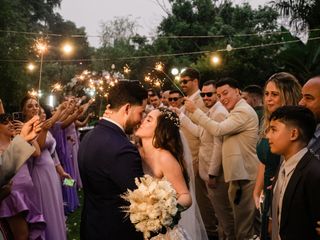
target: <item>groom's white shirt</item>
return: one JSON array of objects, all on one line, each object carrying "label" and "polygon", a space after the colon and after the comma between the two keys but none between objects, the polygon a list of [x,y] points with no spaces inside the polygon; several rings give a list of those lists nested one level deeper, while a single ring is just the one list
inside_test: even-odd
[{"label": "groom's white shirt", "polygon": [[105,117],[103,117],[101,118],[112,123],[116,125],[124,132],[125,132],[123,127],[118,123],[117,122],[112,120],[112,119]]}]

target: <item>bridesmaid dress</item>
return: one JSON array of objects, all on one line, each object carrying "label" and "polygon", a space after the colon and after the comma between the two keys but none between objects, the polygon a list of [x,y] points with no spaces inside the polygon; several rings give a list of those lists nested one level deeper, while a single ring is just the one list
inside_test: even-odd
[{"label": "bridesmaid dress", "polygon": [[22,214],[28,224],[29,230],[29,239],[45,239],[45,232],[46,225],[44,217],[42,214],[41,210],[38,206],[38,201],[39,197],[36,190],[29,171],[28,164],[32,159],[29,159],[19,170],[12,180],[12,186],[10,195],[3,200],[0,205],[0,218],[8,218],[14,216],[18,214]]},{"label": "bridesmaid dress", "polygon": [[[51,128],[51,132],[56,141],[56,151],[60,161],[60,163],[66,172],[74,179],[75,179],[75,175],[74,166],[70,156],[69,145],[68,147],[66,135],[64,130],[61,126],[61,122],[58,122],[54,124],[55,125]],[[79,201],[76,186],[72,187],[64,186],[62,186],[62,190],[64,205],[64,209],[66,214],[74,212],[79,206]]]},{"label": "bridesmaid dress", "polygon": [[55,154],[56,141],[48,131],[44,149],[43,148],[40,156],[34,159],[31,174],[33,181],[39,197],[39,205],[44,216],[47,226],[45,232],[45,239],[50,240],[66,240],[66,228],[64,212],[61,186],[61,182],[55,168],[55,160],[51,157]]}]

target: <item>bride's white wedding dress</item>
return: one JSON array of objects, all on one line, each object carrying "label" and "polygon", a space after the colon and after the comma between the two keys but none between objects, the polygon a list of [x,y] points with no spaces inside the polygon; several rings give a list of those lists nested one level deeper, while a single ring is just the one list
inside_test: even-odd
[{"label": "bride's white wedding dress", "polygon": [[[190,152],[188,144],[181,131],[180,130],[181,139],[183,144],[184,152],[184,157],[188,173],[190,178],[189,187],[189,191],[191,194],[193,204],[185,211],[181,213],[181,218],[178,225],[173,228],[168,230],[166,234],[160,234],[156,236],[151,238],[150,240],[208,240],[208,239],[197,202],[196,201],[195,191],[194,176],[192,160],[191,152]],[[145,173],[150,175],[154,177],[151,171],[144,169]]]},{"label": "bride's white wedding dress", "polygon": [[166,234],[160,234],[156,236],[151,238],[150,240],[192,240],[192,239],[182,227],[183,226],[177,225],[172,229],[168,230]]}]

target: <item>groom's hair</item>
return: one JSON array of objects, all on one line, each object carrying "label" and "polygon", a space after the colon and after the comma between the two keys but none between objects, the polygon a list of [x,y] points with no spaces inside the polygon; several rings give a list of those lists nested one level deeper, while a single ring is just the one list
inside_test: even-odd
[{"label": "groom's hair", "polygon": [[111,109],[117,109],[121,108],[125,104],[129,103],[132,105],[142,105],[144,100],[148,98],[147,91],[140,85],[139,81],[138,81],[123,80],[118,82],[115,86],[110,89],[108,97],[108,105],[109,103]]}]

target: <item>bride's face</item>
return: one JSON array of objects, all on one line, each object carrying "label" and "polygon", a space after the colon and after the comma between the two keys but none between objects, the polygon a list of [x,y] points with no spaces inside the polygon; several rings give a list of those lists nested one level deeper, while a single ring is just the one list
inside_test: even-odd
[{"label": "bride's face", "polygon": [[156,129],[158,116],[161,114],[159,110],[156,109],[151,111],[142,122],[142,123],[136,132],[136,136],[140,137],[141,138],[153,138],[155,130]]}]

